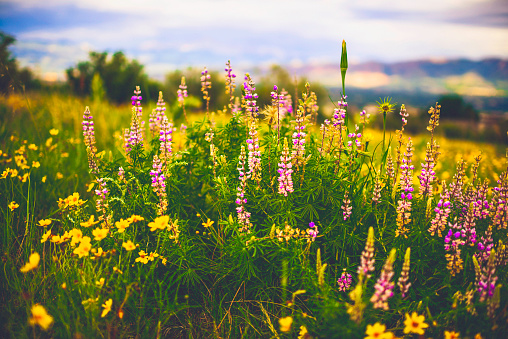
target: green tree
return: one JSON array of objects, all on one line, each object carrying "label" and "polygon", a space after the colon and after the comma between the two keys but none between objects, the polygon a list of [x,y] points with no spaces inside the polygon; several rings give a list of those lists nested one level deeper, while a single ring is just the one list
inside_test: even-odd
[{"label": "green tree", "polygon": [[465,102],[462,96],[455,94],[448,94],[442,96],[437,100],[441,106],[441,118],[445,120],[447,119],[454,120],[462,120],[479,121],[479,112],[475,109],[473,105]]},{"label": "green tree", "polygon": [[26,68],[20,69],[14,56],[12,56],[9,47],[15,43],[16,39],[12,36],[0,31],[0,93],[7,93],[16,89],[22,89],[20,88],[30,89],[38,86],[40,83],[34,79],[32,72]]}]

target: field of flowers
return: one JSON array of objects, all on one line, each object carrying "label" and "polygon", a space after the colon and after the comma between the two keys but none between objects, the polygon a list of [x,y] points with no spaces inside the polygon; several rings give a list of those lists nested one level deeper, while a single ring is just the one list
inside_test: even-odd
[{"label": "field of flowers", "polygon": [[[204,113],[198,116],[185,113],[187,93],[184,78],[178,92],[178,103],[184,114],[177,126],[160,92],[157,104],[145,104],[139,87],[133,90],[130,107],[55,95],[12,95],[0,98],[0,162],[1,288],[0,331],[5,338],[394,338],[502,338],[508,328],[507,276],[508,174],[504,149],[495,146],[445,140],[439,136],[440,104],[430,108],[427,136],[406,136],[404,129],[410,117],[403,106],[395,113],[389,98],[379,101],[380,115],[400,114],[400,129],[394,134],[368,129],[369,117],[365,112],[349,112],[346,95],[338,99],[332,118],[320,121],[316,97],[309,84],[296,99],[274,84],[270,107],[258,108],[255,82],[247,73],[235,91],[235,76],[228,61],[225,75],[230,104],[221,111],[211,112],[208,104],[210,83],[206,68],[201,76]],[[343,52],[343,75],[348,64]]]}]

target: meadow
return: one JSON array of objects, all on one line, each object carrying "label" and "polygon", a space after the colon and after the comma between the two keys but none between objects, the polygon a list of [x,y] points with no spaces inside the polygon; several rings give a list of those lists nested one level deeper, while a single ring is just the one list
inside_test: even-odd
[{"label": "meadow", "polygon": [[[104,100],[49,94],[25,93],[0,97],[0,131],[1,319],[0,330],[5,338],[465,338],[502,338],[508,329],[507,274],[508,179],[506,151],[503,146],[445,139],[439,134],[440,103],[430,108],[427,135],[408,135],[403,128],[411,118],[403,107],[396,111],[388,98],[379,100],[379,116],[394,114],[400,117],[400,129],[394,133],[369,129],[369,115],[348,110],[347,96],[336,98],[333,116],[323,120],[311,85],[304,86],[296,99],[274,84],[270,106],[258,108],[255,81],[248,75],[235,77],[228,63],[225,78],[229,105],[220,111],[210,112],[207,71],[202,71],[202,93],[188,93],[183,81],[175,103],[166,103],[162,92],[157,102],[146,102],[138,87],[128,94],[132,105],[113,105]],[[184,111],[190,94],[203,101],[202,114]]]}]

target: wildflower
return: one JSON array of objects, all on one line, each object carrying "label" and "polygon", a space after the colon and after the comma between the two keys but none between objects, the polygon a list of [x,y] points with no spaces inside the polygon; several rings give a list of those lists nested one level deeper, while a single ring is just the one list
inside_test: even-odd
[{"label": "wildflower", "polygon": [[44,183],[45,183],[47,179],[47,176],[43,176],[41,180],[43,184]]},{"label": "wildflower", "polygon": [[495,275],[496,269],[495,261],[496,253],[494,249],[492,249],[488,260],[487,264],[483,266],[481,270],[481,274],[480,278],[478,282],[478,291],[480,294],[479,302],[484,302],[487,298],[487,300],[492,298],[494,294],[495,287],[498,277]]},{"label": "wildflower", "polygon": [[308,331],[306,327],[307,326],[301,325],[299,334],[298,339],[303,339],[310,338],[309,333],[308,335]]},{"label": "wildflower", "polygon": [[61,180],[59,179],[63,179],[63,177],[64,177],[62,173],[58,172],[56,174],[56,179]]},{"label": "wildflower", "polygon": [[94,255],[96,258],[100,258],[102,256],[106,254],[107,253],[103,251],[102,247],[99,247],[97,251],[94,254]]},{"label": "wildflower", "polygon": [[113,302],[111,298],[108,300],[103,304],[102,303],[103,310],[101,314],[101,317],[105,317],[111,310],[112,304]]},{"label": "wildflower", "polygon": [[62,283],[61,287],[62,289],[66,289],[67,287],[66,283],[64,283],[66,282]]},{"label": "wildflower", "polygon": [[19,207],[19,203],[18,205],[15,201],[11,201],[13,202],[9,203],[8,208],[12,211],[17,208]]},{"label": "wildflower", "polygon": [[31,310],[32,316],[29,320],[29,323],[31,326],[38,325],[44,330],[46,330],[50,327],[53,322],[53,317],[48,314],[46,310],[42,305],[37,304],[32,306]]},{"label": "wildflower", "polygon": [[40,162],[36,161],[32,161],[32,167],[35,168],[39,168],[40,166]]},{"label": "wildflower", "polygon": [[364,338],[366,339],[386,339],[390,337],[391,332],[386,332],[386,326],[377,322],[373,325],[367,325],[367,327],[366,331],[367,337]]},{"label": "wildflower", "polygon": [[447,189],[445,181],[442,181],[443,191],[440,196],[441,197],[435,209],[436,215],[431,222],[431,226],[428,230],[432,236],[437,232],[439,237],[441,237],[442,233],[445,229],[447,223],[447,219],[452,210],[450,208],[451,202],[449,201],[450,197],[449,190]]},{"label": "wildflower", "polygon": [[388,311],[388,299],[393,296],[393,292],[394,284],[391,280],[394,274],[393,269],[393,263],[395,259],[396,251],[395,249],[392,249],[387,260],[386,261],[381,273],[381,274],[374,287],[375,291],[374,295],[372,296],[370,300],[373,304],[374,308],[380,308]]},{"label": "wildflower", "polygon": [[339,286],[339,291],[343,291],[343,292],[347,291],[350,287],[352,282],[352,278],[351,274],[347,273],[345,268],[344,268],[340,278],[339,278],[337,282]]},{"label": "wildflower", "polygon": [[245,198],[246,188],[246,183],[247,177],[245,174],[245,162],[246,158],[245,147],[242,145],[237,169],[239,173],[240,186],[237,187],[237,199],[234,201],[237,205],[236,209],[237,211],[239,224],[241,225],[240,231],[241,233],[245,232],[250,233],[249,226],[250,228],[250,213],[246,211],[245,206],[247,199]]},{"label": "wildflower", "polygon": [[28,149],[35,151],[39,149],[38,148],[35,144],[30,144],[28,147]]},{"label": "wildflower", "polygon": [[293,173],[292,166],[292,156],[289,152],[287,137],[286,139],[285,137],[283,147],[282,154],[280,158],[281,162],[277,164],[279,167],[278,171],[279,175],[278,181],[279,181],[278,193],[286,196],[290,193],[294,191],[293,187],[292,174]]},{"label": "wildflower", "polygon": [[95,216],[93,215],[91,215],[88,221],[80,223],[81,226],[85,227],[89,227],[98,223],[100,221],[94,221]]},{"label": "wildflower", "polygon": [[50,135],[51,135],[55,136],[59,134],[59,130],[54,128],[49,131]]},{"label": "wildflower", "polygon": [[41,239],[41,243],[45,243],[51,235],[51,230],[49,230],[45,233],[44,233]]},{"label": "wildflower", "polygon": [[154,169],[149,172],[152,177],[152,184],[153,190],[159,198],[159,202],[157,206],[157,214],[162,215],[166,211],[168,202],[167,203],[166,192],[165,177],[163,171],[163,165],[166,164],[161,161],[156,153],[153,158],[152,167]]},{"label": "wildflower", "polygon": [[280,330],[283,332],[288,332],[291,330],[291,326],[293,321],[293,318],[290,316],[282,318],[279,319]]},{"label": "wildflower", "polygon": [[11,172],[11,177],[16,177],[18,174],[19,173],[17,169],[12,169]]},{"label": "wildflower", "polygon": [[91,240],[91,238],[87,236],[83,237],[78,247],[74,249],[73,253],[79,256],[79,258],[82,258],[84,256],[88,256],[90,251],[92,247],[90,242]]},{"label": "wildflower", "polygon": [[20,270],[20,272],[25,273],[38,267],[40,260],[40,255],[36,252],[35,252],[29,256],[28,264],[27,262]]},{"label": "wildflower", "polygon": [[211,77],[206,67],[205,67],[203,71],[201,73],[201,79],[200,77],[201,83],[201,91],[203,94],[203,98],[206,102],[206,105],[207,115],[208,117],[210,97],[208,91],[211,87],[211,80],[210,82]]},{"label": "wildflower", "polygon": [[115,266],[114,268],[113,266],[113,271],[116,272],[120,273],[118,274],[123,274],[123,272]]},{"label": "wildflower", "polygon": [[259,108],[257,104],[258,94],[254,92],[256,90],[254,81],[252,79],[249,73],[245,73],[245,80],[243,85],[244,89],[244,94],[242,102],[246,110],[246,115],[251,118],[254,118],[258,116]]},{"label": "wildflower", "polygon": [[203,227],[207,228],[212,226],[214,222],[215,221],[211,221],[208,217],[208,219],[206,223],[202,223]]},{"label": "wildflower", "polygon": [[167,216],[162,216],[158,217],[152,222],[149,223],[148,226],[152,232],[158,229],[163,230],[168,227],[169,221],[169,216],[165,215]]},{"label": "wildflower", "polygon": [[261,153],[259,149],[259,141],[257,135],[258,134],[255,119],[251,118],[249,125],[249,137],[246,141],[248,146],[247,147],[249,152],[248,155],[248,164],[249,170],[247,173],[247,178],[251,178],[252,180],[256,180],[259,185],[261,178]]},{"label": "wildflower", "polygon": [[138,252],[139,257],[135,259],[135,262],[140,262],[144,264],[147,264],[149,260],[146,252],[142,250]]},{"label": "wildflower", "polygon": [[410,317],[408,313],[405,314],[406,319],[404,322],[405,326],[404,331],[405,334],[412,333],[414,333],[422,335],[425,333],[425,327],[426,329],[429,325],[424,322],[425,318],[423,315],[419,315],[415,312],[414,311]]},{"label": "wildflower", "polygon": [[444,333],[445,339],[460,339],[460,333],[453,331],[445,331]]},{"label": "wildflower", "polygon": [[94,235],[94,240],[99,241],[100,241],[105,238],[106,238],[109,232],[109,229],[105,228],[96,228],[96,229],[92,231],[93,237]]},{"label": "wildflower", "polygon": [[126,228],[130,226],[130,222],[127,220],[122,219],[119,221],[115,222],[115,225],[118,229],[118,233],[122,233],[124,232]]},{"label": "wildflower", "polygon": [[406,227],[411,221],[412,200],[413,184],[412,185],[413,177],[413,171],[414,167],[411,163],[413,154],[413,143],[410,137],[402,161],[402,165],[400,166],[401,172],[400,188],[402,192],[401,194],[401,198],[398,202],[397,211],[397,225],[396,236],[402,235],[407,238],[408,229]]},{"label": "wildflower", "polygon": [[124,250],[130,251],[134,250],[137,246],[130,240],[127,240],[129,241],[123,243],[122,246],[126,249]]},{"label": "wildflower", "polygon": [[102,276],[99,280],[100,281],[96,281],[96,285],[100,288],[102,288],[105,282],[105,280]]},{"label": "wildflower", "polygon": [[71,244],[71,246],[75,246],[77,243],[81,242],[81,241],[83,237],[82,231],[78,229],[74,228],[75,229],[72,229],[70,233],[72,237]]},{"label": "wildflower", "polygon": [[4,170],[0,176],[1,179],[5,179],[9,174],[10,173],[9,169],[5,169],[7,170]]},{"label": "wildflower", "polygon": [[409,277],[410,261],[410,248],[408,247],[406,251],[402,271],[397,283],[400,289],[403,298],[405,297],[408,291],[411,284],[412,283],[408,282]]},{"label": "wildflower", "polygon": [[374,231],[372,227],[369,227],[367,240],[365,248],[362,254],[361,260],[361,264],[358,268],[358,274],[362,276],[366,276],[368,279],[371,275],[370,271],[371,272],[375,270],[374,263],[375,262],[374,255]]}]

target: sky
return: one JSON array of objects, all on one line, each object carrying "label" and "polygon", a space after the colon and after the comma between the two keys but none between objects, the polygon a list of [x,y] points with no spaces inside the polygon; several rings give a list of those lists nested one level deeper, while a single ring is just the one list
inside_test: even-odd
[{"label": "sky", "polygon": [[220,69],[228,59],[234,68],[246,69],[277,64],[295,67],[339,62],[342,39],[347,41],[349,63],[372,61],[391,62],[428,59],[465,58],[477,60],[490,57],[508,58],[508,0],[502,0],[356,0],[261,0],[257,1],[233,0],[148,0],[142,1],[118,0],[0,0],[0,30],[15,37],[17,41],[11,50],[22,66],[29,66],[44,79],[64,79],[65,69],[87,59],[89,51],[124,51],[129,58],[134,58],[141,62],[150,76],[160,78],[169,71],[193,66]]}]

